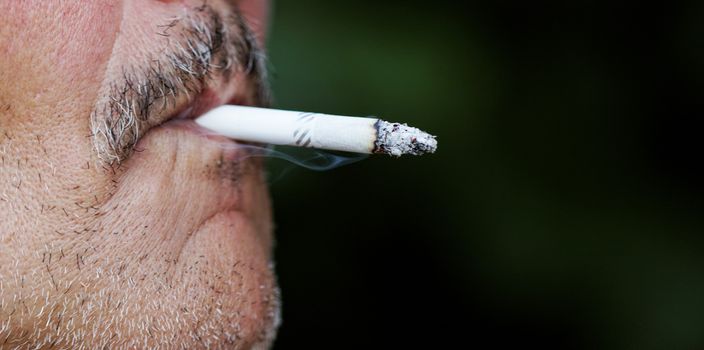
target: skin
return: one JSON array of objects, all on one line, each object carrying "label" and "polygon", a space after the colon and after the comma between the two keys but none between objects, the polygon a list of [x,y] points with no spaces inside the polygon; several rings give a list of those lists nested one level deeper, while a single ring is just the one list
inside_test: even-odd
[{"label": "skin", "polygon": [[[199,133],[186,123],[163,122],[190,102],[189,97],[173,98],[141,127],[135,147],[119,160],[107,161],[101,155],[92,119],[105,120],[98,107],[110,97],[110,86],[121,79],[127,67],[138,67],[170,50],[174,39],[159,34],[163,24],[193,15],[202,2],[176,1],[81,1],[0,1],[0,184],[0,347],[80,348],[197,348],[204,347],[244,349],[269,347],[279,320],[277,292],[271,265],[272,233],[270,202],[260,163],[232,141]],[[228,72],[211,75],[195,92],[205,100],[197,108],[200,112],[229,101],[259,105],[256,80],[238,63]],[[268,7],[265,1],[248,0],[237,4],[261,45]],[[210,0],[207,6],[217,13],[232,14],[234,6]]]}]

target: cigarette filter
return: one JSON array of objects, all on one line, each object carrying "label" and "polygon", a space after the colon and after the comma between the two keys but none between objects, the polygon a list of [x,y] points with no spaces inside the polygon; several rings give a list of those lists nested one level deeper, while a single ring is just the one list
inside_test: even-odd
[{"label": "cigarette filter", "polygon": [[282,145],[361,153],[380,153],[398,156],[405,154],[420,155],[434,152],[438,146],[435,137],[418,129],[404,124],[387,122],[376,118],[353,117],[271,109],[230,105],[224,105],[210,111],[197,119],[196,123],[204,128],[236,140]]}]

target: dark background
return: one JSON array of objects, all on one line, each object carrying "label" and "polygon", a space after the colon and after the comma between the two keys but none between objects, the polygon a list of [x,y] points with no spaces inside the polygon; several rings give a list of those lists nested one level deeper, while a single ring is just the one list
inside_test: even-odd
[{"label": "dark background", "polygon": [[275,349],[416,348],[521,348],[530,347],[584,349],[704,349],[704,276],[702,114],[704,79],[704,2],[654,4],[601,1],[351,1],[303,0],[275,2],[269,46],[277,108],[351,115],[378,115],[392,121],[403,121],[438,135],[439,151],[435,155],[392,159],[381,155],[323,173],[297,167],[285,173],[272,169],[272,189],[277,227],[277,267],[283,294],[283,319]]}]

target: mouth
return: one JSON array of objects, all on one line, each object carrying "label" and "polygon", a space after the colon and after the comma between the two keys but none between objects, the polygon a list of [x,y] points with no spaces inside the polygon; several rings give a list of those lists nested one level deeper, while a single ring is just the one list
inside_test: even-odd
[{"label": "mouth", "polygon": [[227,89],[219,88],[205,87],[199,94],[187,97],[183,104],[177,108],[169,116],[164,119],[163,124],[188,121],[194,120],[200,116],[215,108],[225,104],[238,105],[253,105],[244,94],[236,92],[228,92]]},{"label": "mouth", "polygon": [[205,6],[189,9],[166,26],[167,33],[155,39],[153,47],[138,49],[125,44],[130,50],[122,50],[105,72],[105,81],[90,117],[90,127],[95,150],[99,158],[109,164],[123,163],[132,155],[138,142],[153,131],[172,125],[177,121],[185,124],[213,108],[228,103],[252,105],[268,103],[268,95],[264,57],[255,36],[242,15],[234,8]]},{"label": "mouth", "polygon": [[[158,256],[168,264],[165,272],[158,272],[169,284],[165,290],[175,289],[171,285],[185,286],[195,305],[216,305],[224,310],[237,310],[246,307],[246,311],[238,322],[238,336],[247,339],[248,334],[257,334],[266,320],[265,293],[273,278],[258,271],[267,271],[272,242],[271,215],[267,189],[258,164],[248,159],[237,162],[239,150],[228,140],[228,147],[223,148],[224,140],[202,136],[189,127],[180,127],[179,123],[195,124],[192,119],[205,112],[224,103],[243,102],[237,94],[229,94],[227,89],[204,89],[201,93],[185,100],[168,117],[166,122],[148,131],[140,141],[139,150],[128,161],[126,172],[122,175],[115,199],[119,203],[138,203],[145,211],[137,221],[139,226],[154,230],[145,236],[140,232],[134,241],[151,257]],[[207,278],[206,271],[218,277]],[[209,298],[200,300],[200,294]],[[198,310],[189,304],[189,310]]]}]

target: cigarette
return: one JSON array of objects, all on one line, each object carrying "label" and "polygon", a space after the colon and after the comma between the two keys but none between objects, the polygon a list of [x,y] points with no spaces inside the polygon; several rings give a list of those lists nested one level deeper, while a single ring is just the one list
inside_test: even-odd
[{"label": "cigarette", "polygon": [[198,125],[213,132],[237,140],[277,145],[282,145],[360,153],[378,153],[399,156],[404,154],[419,155],[436,152],[437,144],[435,137],[416,128],[399,123],[391,123],[375,118],[352,117],[231,105],[224,105],[210,111],[195,120]]}]

